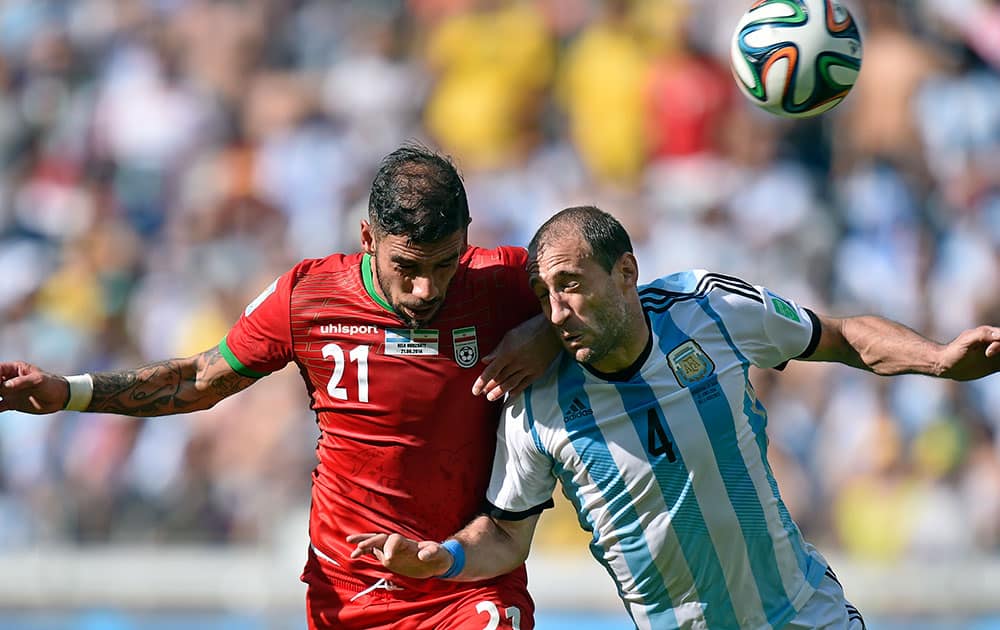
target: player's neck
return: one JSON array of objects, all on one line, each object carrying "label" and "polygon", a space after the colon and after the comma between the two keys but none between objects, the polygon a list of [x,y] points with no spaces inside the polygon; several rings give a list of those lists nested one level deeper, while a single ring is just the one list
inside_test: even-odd
[{"label": "player's neck", "polygon": [[618,347],[600,360],[589,365],[594,371],[605,374],[614,374],[632,370],[638,361],[646,356],[651,337],[651,332],[648,319],[640,305],[636,312],[630,312],[628,319],[629,323],[624,337]]}]

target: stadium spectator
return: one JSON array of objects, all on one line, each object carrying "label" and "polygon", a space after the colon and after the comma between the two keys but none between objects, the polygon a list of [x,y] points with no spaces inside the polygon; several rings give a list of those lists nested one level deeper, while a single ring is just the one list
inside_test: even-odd
[{"label": "stadium spectator", "polygon": [[693,49],[683,33],[675,33],[673,38],[686,44],[661,52],[652,59],[646,83],[648,152],[650,161],[704,156],[718,152],[719,136],[733,99],[731,76],[727,69],[713,58]]},{"label": "stadium spectator", "polygon": [[601,16],[589,24],[568,46],[556,80],[557,98],[566,115],[569,136],[592,176],[603,182],[626,186],[636,186],[648,153],[645,135],[646,114],[643,90],[649,67],[649,57],[636,38],[629,1],[611,0],[602,4]]},{"label": "stadium spectator", "polygon": [[554,62],[554,42],[542,15],[532,3],[521,0],[475,0],[473,10],[444,18],[430,34],[426,48],[427,64],[436,77],[428,98],[425,119],[426,128],[435,140],[474,169],[498,168],[520,160],[529,153],[537,141],[541,110],[540,98],[552,75]]}]

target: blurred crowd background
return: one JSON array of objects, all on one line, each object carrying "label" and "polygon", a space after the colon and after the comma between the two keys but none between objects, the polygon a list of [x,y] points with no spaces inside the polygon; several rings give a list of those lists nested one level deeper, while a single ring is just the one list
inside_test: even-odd
[{"label": "blurred crowd background", "polygon": [[[845,1],[862,28],[865,56],[860,81],[843,105],[816,120],[789,121],[756,110],[738,94],[728,68],[729,37],[746,0],[2,0],[0,9],[0,355],[65,373],[114,369],[198,352],[216,344],[258,291],[300,258],[358,249],[358,224],[379,158],[410,138],[452,154],[466,180],[473,212],[473,242],[524,244],[543,219],[564,206],[595,203],[623,220],[634,238],[644,280],[695,266],[737,275],[828,314],[883,313],[943,342],[972,324],[1000,322],[1000,3],[988,0]],[[288,368],[207,412],[151,421],[69,412],[47,417],[0,414],[0,549],[52,543],[199,542],[261,545],[293,514],[303,535],[316,430],[298,374]],[[757,372],[754,381],[769,410],[772,462],[790,509],[810,540],[857,558],[891,561],[909,555],[927,559],[1000,552],[1000,379],[959,384],[918,377],[883,379],[836,366],[794,364],[782,374]],[[581,548],[575,519],[561,508],[543,519],[539,542],[547,549]]]}]

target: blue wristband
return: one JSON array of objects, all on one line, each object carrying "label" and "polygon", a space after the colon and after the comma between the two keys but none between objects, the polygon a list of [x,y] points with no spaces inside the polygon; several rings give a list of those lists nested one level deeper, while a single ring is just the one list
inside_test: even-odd
[{"label": "blue wristband", "polygon": [[464,568],[466,560],[465,552],[460,542],[454,539],[450,539],[442,542],[442,547],[448,551],[453,556],[453,562],[450,568],[444,573],[436,577],[444,579],[457,576]]}]

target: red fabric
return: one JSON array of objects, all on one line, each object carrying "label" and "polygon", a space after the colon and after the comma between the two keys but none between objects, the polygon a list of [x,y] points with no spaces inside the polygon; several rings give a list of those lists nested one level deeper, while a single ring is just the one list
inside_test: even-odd
[{"label": "red fabric", "polygon": [[[395,587],[401,582],[391,577],[387,578],[391,589],[378,588],[357,596],[374,583],[356,582],[344,579],[342,572],[310,551],[302,579],[309,585],[306,598],[308,627],[313,630],[486,630],[494,628],[502,630],[532,630],[534,626],[534,604],[527,592],[524,567],[506,576],[483,582],[470,583],[442,581],[434,578],[418,581],[419,590],[409,587]],[[498,624],[491,623],[491,616]]]}]

